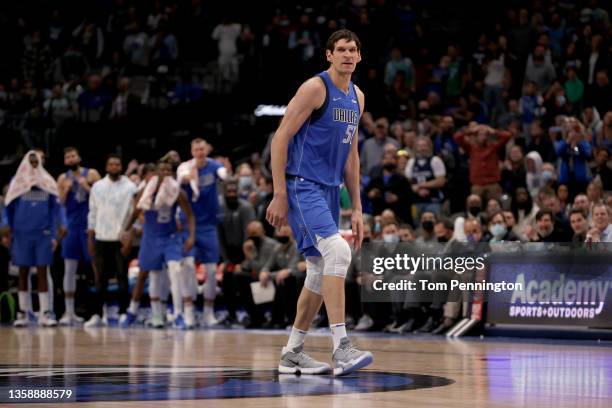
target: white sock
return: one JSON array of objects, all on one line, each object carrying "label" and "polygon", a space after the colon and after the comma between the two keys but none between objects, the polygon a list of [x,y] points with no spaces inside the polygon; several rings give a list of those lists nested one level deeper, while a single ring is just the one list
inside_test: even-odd
[{"label": "white sock", "polygon": [[160,301],[152,301],[151,304],[152,312],[153,316],[163,318],[162,313],[162,305]]},{"label": "white sock", "polygon": [[38,293],[40,308],[40,313],[42,314],[50,310],[49,300],[49,296],[48,292],[40,292]]},{"label": "white sock", "polygon": [[27,291],[19,291],[18,294],[19,306],[19,310],[26,312],[31,311],[30,296],[29,292]]},{"label": "white sock", "polygon": [[305,336],[307,335],[307,331],[305,331],[295,328],[297,327],[292,327],[291,333],[286,347],[283,350],[284,353],[287,350],[292,350],[297,347],[303,344],[304,342]]},{"label": "white sock", "polygon": [[213,308],[212,307],[204,306],[204,309],[203,314],[205,319],[210,319],[214,318]]},{"label": "white sock", "polygon": [[136,315],[138,312],[139,306],[139,302],[134,300],[131,300],[128,309],[128,311],[134,315]]},{"label": "white sock", "polygon": [[75,304],[74,298],[70,298],[66,297],[65,300],[65,312],[66,314],[74,316],[75,315],[74,302]]},{"label": "white sock", "polygon": [[195,308],[193,303],[189,303],[184,305],[184,312],[186,317],[194,318],[195,314]]},{"label": "white sock", "polygon": [[331,335],[332,333],[333,345],[333,350],[335,353],[335,351],[338,347],[342,338],[347,337],[346,328],[345,323],[337,323],[339,324],[330,325]]}]

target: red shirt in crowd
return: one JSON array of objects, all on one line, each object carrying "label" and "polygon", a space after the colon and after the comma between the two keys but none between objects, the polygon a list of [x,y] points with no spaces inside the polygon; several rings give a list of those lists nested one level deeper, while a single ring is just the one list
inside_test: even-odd
[{"label": "red shirt in crowd", "polygon": [[499,161],[498,150],[509,141],[512,136],[510,132],[497,130],[496,133],[498,140],[493,142],[489,141],[482,146],[468,140],[462,131],[455,133],[454,138],[457,143],[464,149],[469,156],[470,184],[480,186],[497,183],[501,180],[501,172],[499,166]]}]

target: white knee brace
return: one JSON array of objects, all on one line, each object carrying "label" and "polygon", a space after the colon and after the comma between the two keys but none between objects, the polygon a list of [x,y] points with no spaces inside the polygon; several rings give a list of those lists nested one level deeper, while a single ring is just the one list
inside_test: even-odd
[{"label": "white knee brace", "polygon": [[351,251],[347,242],[339,234],[335,234],[326,238],[317,237],[317,241],[316,248],[322,255],[324,266],[323,271],[323,275],[330,276],[335,276],[345,278],[351,261]]},{"label": "white knee brace", "polygon": [[64,271],[63,288],[65,293],[74,293],[76,290],[76,274],[78,267],[78,260],[70,259],[64,259]]},{"label": "white knee brace", "polygon": [[205,300],[214,300],[216,296],[216,263],[205,263],[206,275],[206,279],[203,290],[203,296]]},{"label": "white knee brace", "polygon": [[320,295],[322,282],[323,268],[324,265],[322,257],[310,256],[306,258],[306,276],[304,286],[312,292]]}]

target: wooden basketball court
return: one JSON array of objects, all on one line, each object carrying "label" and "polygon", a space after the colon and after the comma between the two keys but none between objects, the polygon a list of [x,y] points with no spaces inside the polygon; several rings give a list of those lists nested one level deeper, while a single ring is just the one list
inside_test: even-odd
[{"label": "wooden basketball court", "polygon": [[[205,330],[188,332],[107,328],[86,330],[79,328],[42,329],[35,328],[19,330],[6,327],[0,329],[0,389],[3,393],[0,407],[7,403],[6,390],[40,387],[74,389],[77,401],[66,406],[101,407],[291,407],[295,408],[338,407],[556,407],[612,407],[612,346],[593,342],[543,342],[505,340],[448,340],[436,337],[393,337],[377,335],[351,335],[355,344],[374,353],[375,363],[358,374],[339,378],[331,376],[279,376],[275,371],[280,349],[286,341],[287,332]],[[331,339],[324,333],[315,333],[307,338],[306,347],[316,358],[330,361]],[[58,401],[46,404],[22,404],[18,406],[59,406]]]}]

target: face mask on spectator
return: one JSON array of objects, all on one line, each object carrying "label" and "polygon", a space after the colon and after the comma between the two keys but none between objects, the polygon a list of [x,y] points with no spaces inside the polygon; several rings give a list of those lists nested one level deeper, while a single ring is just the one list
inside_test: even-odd
[{"label": "face mask on spectator", "polygon": [[383,165],[384,170],[390,171],[394,171],[396,169],[396,165],[393,163],[387,163]]},{"label": "face mask on spectator", "polygon": [[481,211],[481,207],[479,206],[472,206],[468,208],[469,213],[473,216],[476,217]]},{"label": "face mask on spectator", "polygon": [[364,237],[362,241],[364,243],[369,243],[371,242],[371,238],[369,237]]},{"label": "face mask on spectator", "polygon": [[444,236],[440,236],[442,237],[438,237],[437,239],[439,243],[446,243],[450,240]]},{"label": "face mask on spectator", "polygon": [[560,95],[556,97],[557,103],[557,104],[561,106],[565,105],[566,101],[566,100],[565,96],[561,95]]},{"label": "face mask on spectator", "polygon": [[289,236],[280,236],[276,237],[276,239],[279,243],[283,245],[288,243],[290,238]]},{"label": "face mask on spectator", "polygon": [[239,189],[242,190],[249,189],[252,185],[252,176],[240,176],[239,179]]},{"label": "face mask on spectator", "polygon": [[399,242],[399,238],[397,235],[393,234],[385,234],[387,235],[383,235],[383,241],[386,243],[395,243]]},{"label": "face mask on spectator", "polygon": [[544,170],[542,173],[542,177],[545,182],[552,181],[554,176],[552,172],[548,170]]},{"label": "face mask on spectator", "polygon": [[428,232],[432,232],[434,228],[434,224],[433,221],[429,220],[425,220],[427,221],[423,221],[421,225],[424,231]]},{"label": "face mask on spectator", "polygon": [[468,234],[467,236],[466,234],[467,242],[472,243],[478,242],[477,241],[476,236],[472,234]]},{"label": "face mask on spectator", "polygon": [[498,238],[502,237],[507,233],[507,229],[505,225],[501,224],[493,224],[489,229],[490,233],[495,237]]},{"label": "face mask on spectator", "polygon": [[379,223],[375,223],[374,228],[374,233],[376,234],[380,234],[381,230],[381,224]]},{"label": "face mask on spectator", "polygon": [[256,247],[260,247],[259,246],[261,243],[261,238],[258,236],[250,236],[246,239],[252,240]]},{"label": "face mask on spectator", "polygon": [[233,210],[237,208],[239,204],[238,198],[236,197],[226,197],[226,204],[228,208]]}]

